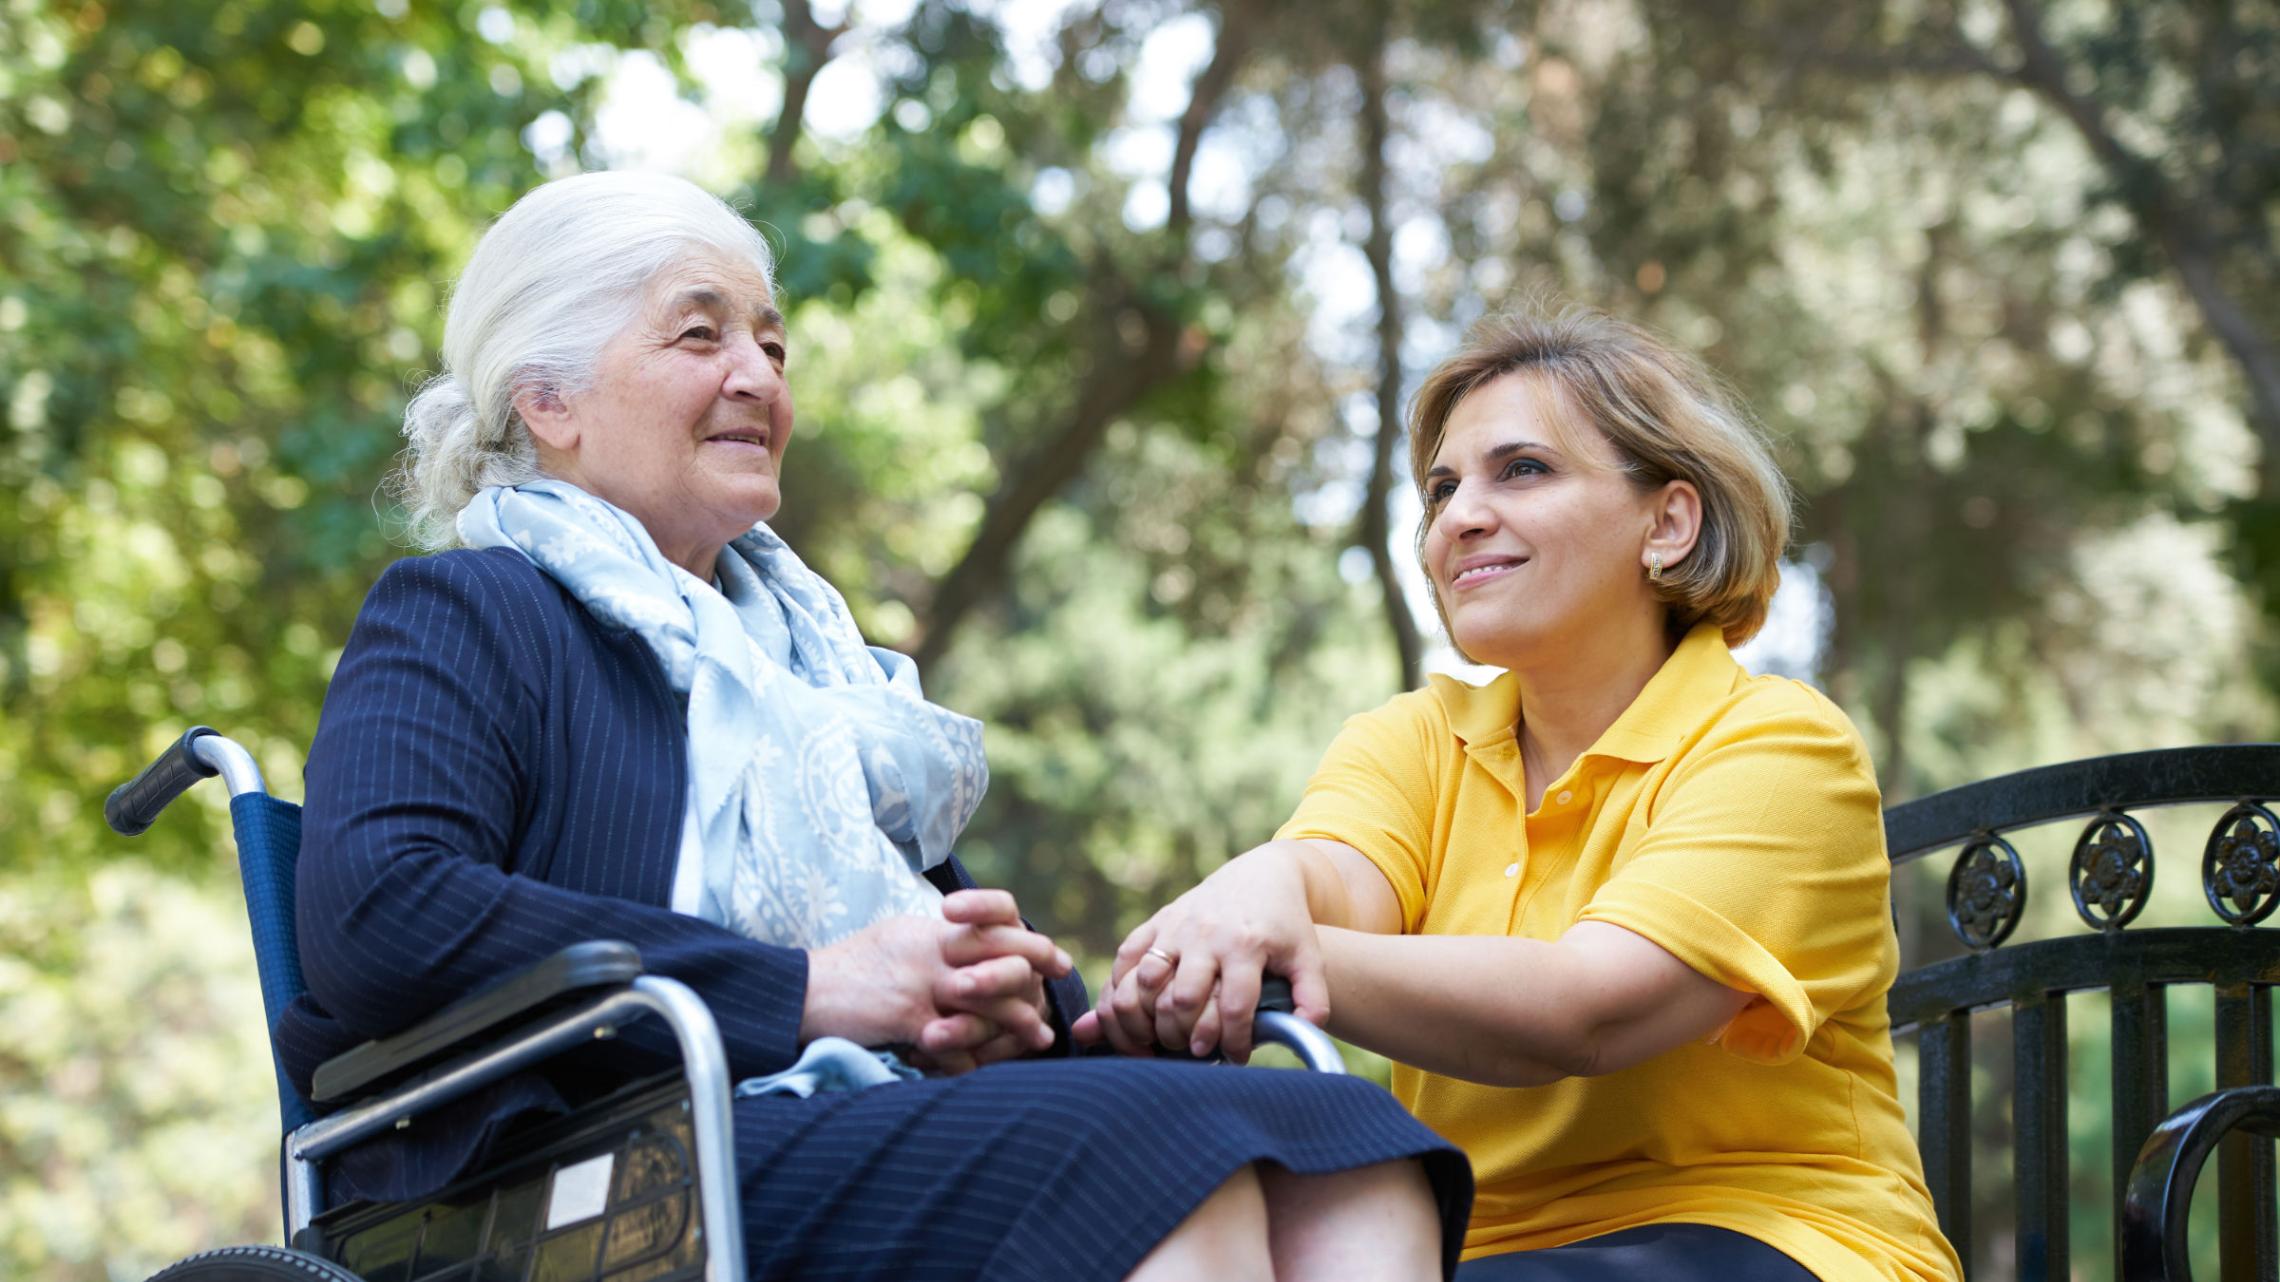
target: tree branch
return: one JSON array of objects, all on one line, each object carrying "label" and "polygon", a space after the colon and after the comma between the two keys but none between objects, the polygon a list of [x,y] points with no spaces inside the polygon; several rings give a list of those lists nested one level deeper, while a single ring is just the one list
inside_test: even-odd
[{"label": "tree branch", "polygon": [[2178,200],[2156,165],[2131,150],[2107,124],[2103,107],[2069,87],[2063,61],[2047,38],[2031,0],[2003,0],[2022,56],[2012,78],[2048,101],[2073,124],[2095,156],[2120,183],[2124,199],[2141,227],[2161,245],[2218,341],[2236,361],[2250,392],[2249,417],[2265,449],[2259,473],[2262,496],[2280,499],[2280,348],[2240,303],[2222,277],[2212,235],[2189,203]]},{"label": "tree branch", "polygon": [[[957,629],[983,599],[1000,588],[1016,545],[1038,511],[1083,471],[1111,426],[1161,383],[1177,375],[1185,364],[1178,318],[1159,306],[1136,301],[1129,283],[1112,274],[1099,290],[1115,300],[1102,308],[1085,381],[1070,409],[1038,447],[1000,469],[1001,480],[972,543],[937,588],[916,632],[912,652],[923,669],[944,656]],[[1195,79],[1168,179],[1171,203],[1162,251],[1173,270],[1188,262],[1186,235],[1192,218],[1186,190],[1196,149],[1251,45],[1255,17],[1249,4],[1226,6],[1212,59]],[[1140,333],[1127,336],[1135,320]]]},{"label": "tree branch", "polygon": [[2103,106],[2069,86],[2065,61],[2046,33],[2035,0],[2002,0],[2018,51],[2017,62],[2007,65],[1961,36],[1940,45],[1886,51],[1790,46],[1818,67],[1851,74],[1890,77],[1976,75],[2025,88],[2051,106],[2072,125],[2099,164],[2116,180],[2126,206],[2142,232],[2161,248],[2211,332],[2241,372],[2249,394],[2248,417],[2265,450],[2259,473],[2262,495],[2280,501],[2280,347],[2249,312],[2224,277],[2215,236],[2192,200],[2180,199],[2158,165],[2131,149],[2110,126]]},{"label": "tree branch", "polygon": [[913,644],[913,656],[924,671],[945,655],[952,636],[974,607],[1001,586],[1006,567],[1023,533],[1038,511],[1082,472],[1113,424],[1178,368],[1178,327],[1171,317],[1128,303],[1115,310],[1140,319],[1145,333],[1137,351],[1124,351],[1113,315],[1104,318],[1092,368],[1074,404],[1041,445],[1004,470],[972,543],[936,588]]},{"label": "tree branch", "polygon": [[1825,71],[1883,79],[1918,79],[1945,80],[1985,77],[2005,78],[2009,73],[1976,47],[1967,43],[1916,48],[1876,49],[1814,45],[1787,40],[1789,54],[1796,60]]},{"label": "tree branch", "polygon": [[817,21],[809,0],[783,0],[783,35],[786,45],[783,100],[776,126],[771,132],[765,176],[772,189],[788,182],[797,174],[793,152],[804,126],[804,109],[817,75],[832,58],[831,45],[849,29],[845,22],[828,26]]},{"label": "tree branch", "polygon": [[1211,59],[1192,85],[1190,102],[1180,118],[1168,181],[1169,209],[1166,226],[1177,242],[1183,240],[1193,220],[1189,185],[1199,142],[1251,48],[1257,25],[1252,6],[1245,4],[1224,5]]}]

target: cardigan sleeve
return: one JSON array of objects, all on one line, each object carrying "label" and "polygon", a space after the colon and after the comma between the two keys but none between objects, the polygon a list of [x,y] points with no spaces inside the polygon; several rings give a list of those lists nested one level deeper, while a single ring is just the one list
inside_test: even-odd
[{"label": "cardigan sleeve", "polygon": [[[705,999],[721,1029],[733,1073],[773,1072],[795,1059],[807,977],[805,952],[758,943],[665,907],[565,888],[512,869],[513,853],[539,791],[566,783],[537,775],[548,718],[541,696],[571,620],[544,580],[497,557],[449,554],[399,561],[374,586],[343,654],[308,761],[303,847],[296,884],[299,946],[311,995],[346,1029],[362,1037],[384,1036],[572,943],[602,937],[636,946],[649,972],[686,982]],[[550,871],[631,857],[620,832],[573,830],[545,862]],[[620,1034],[628,1068],[662,1065],[672,1052],[671,1034],[657,1021],[638,1021]]]}]

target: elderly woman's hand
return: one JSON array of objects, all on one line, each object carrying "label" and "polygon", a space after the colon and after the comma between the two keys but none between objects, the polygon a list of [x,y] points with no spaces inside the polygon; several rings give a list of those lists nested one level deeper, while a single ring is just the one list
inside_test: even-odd
[{"label": "elderly woman's hand", "polygon": [[953,1074],[1051,1047],[1054,1038],[1044,980],[1065,976],[1073,967],[1068,955],[1022,923],[1013,895],[1000,889],[956,892],[944,899],[944,918],[962,928],[945,943],[944,956],[959,969],[950,972],[936,992],[937,1007],[950,1013],[930,1023],[918,1040],[914,1062],[932,1071]]},{"label": "elderly woman's hand", "polygon": [[1264,972],[1272,971],[1291,980],[1297,1013],[1320,1026],[1328,1020],[1329,1002],[1303,866],[1288,843],[1269,843],[1231,861],[1136,929],[1117,951],[1111,978],[1095,1010],[1077,1019],[1071,1032],[1080,1043],[1106,1041],[1122,1054],[1152,1054],[1156,1046],[1183,1047],[1200,1056],[1218,1047],[1235,1063],[1246,1062],[1252,1049],[1252,1024]]},{"label": "elderly woman's hand", "polygon": [[810,954],[809,986],[800,1039],[836,1034],[867,1046],[898,1044],[915,1047],[914,1059],[922,1068],[954,1073],[1049,1047],[1053,1041],[1042,981],[1069,973],[1071,959],[1048,938],[1023,926],[1013,896],[1000,890],[966,890],[945,897],[943,919],[893,917]]}]

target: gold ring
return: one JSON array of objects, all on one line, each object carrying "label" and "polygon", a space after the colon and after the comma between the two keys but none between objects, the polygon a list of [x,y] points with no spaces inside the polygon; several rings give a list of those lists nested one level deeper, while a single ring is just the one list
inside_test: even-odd
[{"label": "gold ring", "polygon": [[1176,967],[1178,963],[1176,956],[1158,947],[1152,946],[1145,950],[1145,955],[1159,958],[1167,964]]}]

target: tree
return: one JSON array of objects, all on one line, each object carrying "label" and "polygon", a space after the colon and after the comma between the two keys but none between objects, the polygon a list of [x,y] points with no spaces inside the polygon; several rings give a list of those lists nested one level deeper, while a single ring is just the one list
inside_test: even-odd
[{"label": "tree", "polygon": [[1825,6],[1746,2],[1655,7],[1656,20],[1676,23],[1691,35],[1755,46],[1757,55],[1736,61],[1734,72],[1771,88],[1776,110],[1860,112],[1869,99],[1910,85],[1929,95],[1962,84],[2027,95],[2073,136],[2098,179],[2086,189],[2085,218],[2109,209],[2125,214],[2130,235],[2109,237],[2109,288],[2158,275],[2175,283],[2199,321],[2201,338],[2221,351],[2236,371],[2245,418],[2259,441],[2255,490],[2229,505],[2236,555],[2270,609],[2280,604],[2280,441],[2280,252],[2275,251],[2273,214],[2280,197],[2280,9],[2265,0],[2217,0],[2169,5],[2053,0],[2002,0],[1997,4],[1942,0],[1934,4],[1880,6],[1869,19]]},{"label": "tree", "polygon": [[[38,1029],[0,1062],[0,1094],[34,1098],[62,1073],[80,1141],[0,1111],[0,1181],[36,1194],[206,1107],[178,1091],[143,1111],[90,1066],[128,1054],[173,974],[227,970],[150,922],[229,917],[223,817],[209,798],[130,848],[99,828],[99,794],[195,719],[249,739],[287,796],[357,600],[399,544],[375,495],[414,373],[435,363],[441,292],[484,220],[547,174],[611,163],[597,108],[621,55],[654,53],[693,102],[711,92],[690,51],[724,27],[764,52],[749,76],[782,83],[776,120],[728,129],[700,175],[751,213],[776,244],[801,417],[777,528],[842,589],[873,640],[919,651],[931,693],[987,721],[995,784],[961,852],[1082,953],[1100,954],[1140,915],[1276,826],[1339,720],[1413,681],[1423,645],[1401,588],[1400,402],[1472,317],[1541,288],[1641,318],[1709,356],[1768,421],[1803,500],[1797,575],[1827,597],[1820,676],[1870,732],[1891,796],[2079,751],[2250,733],[2270,711],[2242,674],[2257,633],[2221,545],[2263,567],[2270,427],[2249,369],[2272,334],[2270,0],[2146,7],[2073,0],[1818,6],[1794,0],[1555,0],[1487,6],[1387,0],[1073,3],[1032,50],[986,11],[926,0],[888,22],[805,0],[734,10],[706,3],[308,6],[257,2],[0,9],[0,829],[11,839],[0,867],[0,1001]],[[94,1277],[96,1242],[25,1213],[0,1233],[0,1271]],[[124,1272],[208,1241],[190,1193],[140,1171],[111,1185],[156,1191]],[[808,128],[837,75],[878,75],[883,112],[856,136]],[[232,1000],[183,1000],[164,1032],[217,1048]],[[1156,114],[1147,53],[1169,29],[1198,51]],[[132,936],[157,951],[116,972],[78,940]],[[223,1220],[261,1222],[250,1184],[212,1199]],[[239,1138],[252,1171],[270,1139],[254,1120]],[[2250,322],[2246,343],[2225,338],[2224,300]]]}]

